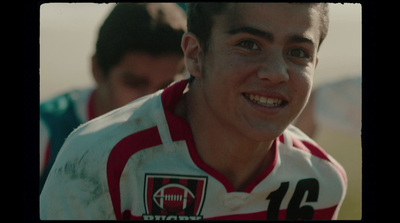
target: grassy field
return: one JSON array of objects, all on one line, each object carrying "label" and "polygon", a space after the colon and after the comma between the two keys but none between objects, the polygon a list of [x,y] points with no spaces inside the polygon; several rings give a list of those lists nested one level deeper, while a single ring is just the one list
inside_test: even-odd
[{"label": "grassy field", "polygon": [[362,166],[362,160],[361,137],[344,132],[341,132],[333,130],[322,129],[317,132],[315,139],[319,144],[323,148],[339,162],[343,166],[346,171],[348,180],[348,187],[346,196],[341,208],[338,218],[338,220],[361,220],[361,212],[362,174],[361,170]]}]

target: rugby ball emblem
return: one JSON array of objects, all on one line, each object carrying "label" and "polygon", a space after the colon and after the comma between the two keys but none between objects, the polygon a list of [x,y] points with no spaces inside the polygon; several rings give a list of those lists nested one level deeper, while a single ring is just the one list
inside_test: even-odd
[{"label": "rugby ball emblem", "polygon": [[162,209],[170,213],[174,213],[179,212],[185,209],[189,206],[195,201],[195,197],[193,193],[189,189],[184,186],[179,184],[171,183],[172,184],[167,184],[157,190],[153,197],[154,202]]}]

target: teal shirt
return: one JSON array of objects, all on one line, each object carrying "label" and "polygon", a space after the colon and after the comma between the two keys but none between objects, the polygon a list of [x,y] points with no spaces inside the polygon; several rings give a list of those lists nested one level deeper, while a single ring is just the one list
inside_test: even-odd
[{"label": "teal shirt", "polygon": [[49,156],[40,178],[40,192],[43,187],[50,170],[53,165],[58,154],[65,140],[71,132],[86,120],[81,120],[77,113],[76,105],[76,101],[73,99],[73,95],[79,93],[78,91],[73,91],[58,96],[54,98],[44,102],[40,104],[40,120],[44,123],[47,128],[49,134],[49,138],[48,145],[50,151],[46,151],[49,153]]}]

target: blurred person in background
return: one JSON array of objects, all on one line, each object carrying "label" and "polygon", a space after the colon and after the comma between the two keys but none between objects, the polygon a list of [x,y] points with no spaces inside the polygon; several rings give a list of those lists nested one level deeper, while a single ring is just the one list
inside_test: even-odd
[{"label": "blurred person in background", "polygon": [[328,126],[334,129],[358,136],[360,136],[361,126],[361,76],[356,76],[325,84],[315,89],[311,95],[307,105],[294,124],[310,137],[315,138],[318,131],[321,126]]},{"label": "blurred person in background", "polygon": [[96,83],[96,88],[73,90],[41,103],[40,108],[40,191],[41,191],[48,174],[64,141],[71,132],[81,124],[141,97],[164,88],[174,81],[184,69],[183,54],[180,45],[182,36],[186,30],[186,16],[184,12],[178,5],[171,3],[151,3],[145,4],[122,3],[115,6],[100,28],[96,45],[96,51],[91,60],[92,74]]}]

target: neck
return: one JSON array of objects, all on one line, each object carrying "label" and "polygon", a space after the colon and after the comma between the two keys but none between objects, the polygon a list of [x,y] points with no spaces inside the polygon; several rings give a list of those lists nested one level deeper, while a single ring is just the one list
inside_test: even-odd
[{"label": "neck", "polygon": [[176,107],[187,110],[181,113],[188,122],[192,131],[197,151],[201,159],[208,165],[226,177],[232,184],[235,190],[242,190],[253,180],[266,169],[273,159],[274,155],[274,150],[269,149],[272,145],[274,141],[260,142],[248,138],[239,131],[222,123],[204,106],[198,106],[207,104],[202,101],[202,97],[198,97],[190,91],[183,98],[184,103]]}]

